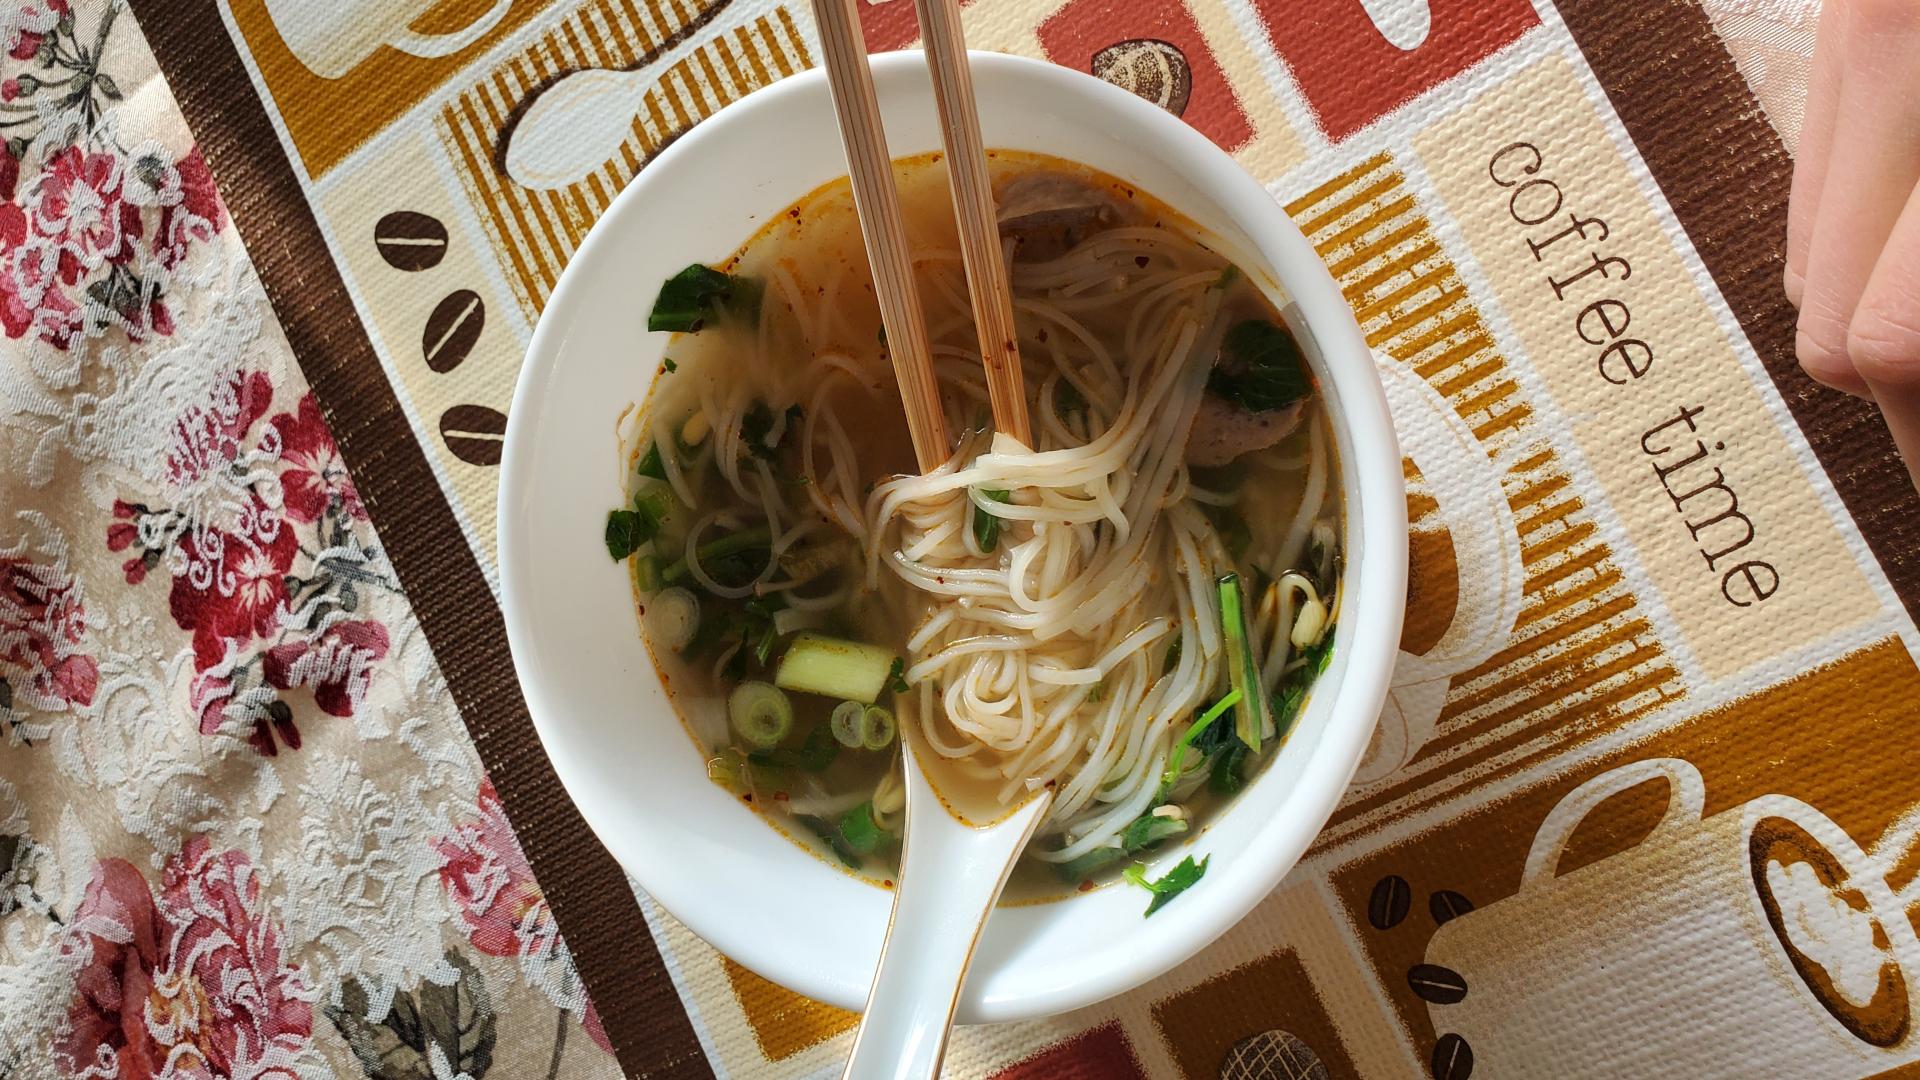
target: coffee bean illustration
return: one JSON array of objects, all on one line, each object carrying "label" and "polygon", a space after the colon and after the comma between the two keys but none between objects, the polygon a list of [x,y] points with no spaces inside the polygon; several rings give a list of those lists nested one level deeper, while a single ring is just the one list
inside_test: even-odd
[{"label": "coffee bean illustration", "polygon": [[507,418],[499,411],[479,405],[463,404],[447,409],[440,421],[440,431],[449,450],[457,457],[470,464],[493,467],[500,463]]},{"label": "coffee bean illustration", "polygon": [[1398,925],[1408,915],[1411,899],[1411,890],[1406,880],[1398,875],[1388,875],[1380,880],[1373,888],[1368,905],[1368,922],[1377,930],[1388,930]]},{"label": "coffee bean illustration", "polygon": [[1443,925],[1452,920],[1473,910],[1474,906],[1465,896],[1455,891],[1442,889],[1432,893],[1429,900],[1429,910],[1436,924]]},{"label": "coffee bean illustration", "polygon": [[1447,1033],[1440,1036],[1435,1046],[1430,1062],[1434,1080],[1468,1080],[1472,1074],[1474,1063],[1474,1055],[1466,1039],[1458,1034]]},{"label": "coffee bean illustration", "polygon": [[443,224],[431,215],[412,211],[396,211],[384,215],[375,226],[375,245],[384,260],[396,269],[411,272],[430,269],[442,261],[448,246],[448,234]]},{"label": "coffee bean illustration", "polygon": [[1101,50],[1092,57],[1091,73],[1179,116],[1184,113],[1191,95],[1192,81],[1190,64],[1179,48],[1167,42],[1154,39],[1135,39],[1118,43]]},{"label": "coffee bean illustration", "polygon": [[422,337],[423,356],[429,368],[436,373],[445,373],[458,366],[468,355],[478,340],[485,323],[485,307],[479,295],[471,290],[459,290],[445,297],[428,317]]},{"label": "coffee bean illustration", "polygon": [[1220,1069],[1219,1080],[1329,1080],[1329,1070],[1308,1043],[1285,1030],[1268,1030],[1241,1040],[1231,1048]]},{"label": "coffee bean illustration", "polygon": [[1468,990],[1464,977],[1452,970],[1436,964],[1415,964],[1408,972],[1407,978],[1411,989],[1422,999],[1435,1004],[1452,1004],[1464,1000]]}]

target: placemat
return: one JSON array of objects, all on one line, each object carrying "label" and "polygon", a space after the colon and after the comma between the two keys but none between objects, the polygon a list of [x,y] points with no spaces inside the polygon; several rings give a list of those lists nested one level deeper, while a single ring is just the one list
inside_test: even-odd
[{"label": "placemat", "polygon": [[[0,783],[0,1075],[157,1074],[156,1046],[223,1076],[279,1053],[291,1075],[566,1076],[629,1075],[837,1076],[857,1017],[790,994],[715,953],[628,885],[559,792],[519,700],[494,600],[493,503],[505,409],[533,321],[594,216],[659,149],[728,102],[816,60],[807,7],[775,0],[207,0],[27,0],[9,20],[0,96],[15,190],[0,219],[6,453]],[[1266,183],[1325,256],[1368,332],[1405,444],[1413,554],[1409,617],[1390,703],[1354,788],[1300,867],[1249,918],[1196,958],[1141,990],[1073,1015],[956,1033],[948,1075],[1041,1078],[1741,1074],[1864,1076],[1913,1067],[1920,954],[1915,532],[1920,506],[1872,410],[1802,378],[1779,280],[1787,185],[1816,7],[1796,0],[1332,0],[968,0],[969,42],[1091,70],[1183,115]],[[564,188],[528,188],[507,169],[504,147],[532,95],[569,70],[635,71],[634,122],[604,162]],[[914,43],[910,3],[863,5],[871,48]]]}]

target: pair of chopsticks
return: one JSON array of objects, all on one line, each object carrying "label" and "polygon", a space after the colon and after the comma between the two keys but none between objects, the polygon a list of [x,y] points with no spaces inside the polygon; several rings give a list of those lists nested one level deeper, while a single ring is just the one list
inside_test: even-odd
[{"label": "pair of chopsticks", "polygon": [[[895,182],[872,77],[861,36],[855,0],[813,0],[830,84],[848,159],[852,190],[872,270],[883,323],[919,466],[925,473],[946,460],[951,450]],[[1031,434],[1014,326],[1011,297],[958,8],[958,0],[914,0],[925,52],[932,74],[959,228],[959,239],[997,430],[1031,446]]]}]

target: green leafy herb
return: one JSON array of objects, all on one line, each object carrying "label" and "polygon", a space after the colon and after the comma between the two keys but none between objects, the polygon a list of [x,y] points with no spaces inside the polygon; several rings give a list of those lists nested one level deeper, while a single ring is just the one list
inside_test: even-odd
[{"label": "green leafy herb", "polygon": [[842,836],[838,827],[824,819],[814,815],[795,815],[795,819],[820,838],[841,862],[849,868],[857,870],[861,868],[860,852],[856,851]]},{"label": "green leafy herb", "polygon": [[1226,288],[1235,282],[1242,275],[1239,269],[1235,264],[1228,263],[1220,272],[1214,287],[1219,288]]},{"label": "green leafy herb", "polygon": [[905,668],[904,658],[896,657],[890,666],[887,678],[889,688],[897,695],[909,694],[911,687],[904,678]]},{"label": "green leafy herb", "polygon": [[1230,557],[1237,561],[1242,558],[1252,543],[1251,530],[1245,520],[1229,506],[1203,506],[1203,511],[1212,523]]},{"label": "green leafy herb", "polygon": [[764,402],[757,402],[742,417],[741,433],[750,453],[765,460],[771,460],[775,454],[775,447],[766,442],[771,433],[774,419],[772,412]]},{"label": "green leafy herb", "polygon": [[1237,793],[1245,784],[1244,764],[1250,752],[1248,748],[1235,737],[1229,735],[1228,741],[1213,754],[1208,784],[1209,788],[1216,793],[1229,794]]},{"label": "green leafy herb", "polygon": [[1171,673],[1178,665],[1182,656],[1183,638],[1180,634],[1176,633],[1167,651],[1163,666],[1163,674]]},{"label": "green leafy herb", "polygon": [[[1001,519],[976,502],[972,526],[976,542],[983,552],[992,552],[997,546],[1001,523]],[[981,499],[1004,503],[1009,500],[1010,491],[1005,489],[980,489],[978,493]]]},{"label": "green leafy herb", "polygon": [[857,806],[841,817],[838,828],[839,835],[851,850],[862,855],[870,854],[878,849],[887,836],[874,819],[872,802],[868,801]]},{"label": "green leafy herb", "polygon": [[1054,393],[1054,404],[1056,415],[1064,420],[1077,413],[1083,412],[1088,404],[1076,385],[1062,378],[1056,385]]},{"label": "green leafy herb", "polygon": [[1168,839],[1186,833],[1190,826],[1186,819],[1158,815],[1150,811],[1133,820],[1119,835],[1121,846],[1101,846],[1058,866],[1059,876],[1071,883],[1078,883],[1126,857],[1130,857],[1155,848]]},{"label": "green leafy herb", "polygon": [[1159,799],[1163,799],[1178,782],[1184,766],[1185,756],[1191,744],[1226,716],[1240,700],[1240,690],[1230,690],[1228,694],[1212,704],[1188,729],[1176,743],[1172,750],[1161,780]]},{"label": "green leafy herb", "polygon": [[640,514],[631,510],[617,509],[609,512],[604,533],[604,541],[610,557],[616,561],[625,559],[638,548],[652,539],[653,531]]},{"label": "green leafy herb", "polygon": [[656,331],[697,332],[703,324],[734,292],[736,279],[727,274],[695,262],[662,284],[648,319],[648,330]]},{"label": "green leafy herb", "polygon": [[1144,864],[1136,864],[1123,872],[1127,880],[1148,890],[1154,895],[1145,913],[1149,917],[1166,904],[1198,882],[1203,876],[1210,861],[1210,856],[1197,862],[1189,855],[1164,876],[1156,881],[1148,881]]},{"label": "green leafy herb", "polygon": [[647,451],[640,459],[637,466],[637,472],[639,476],[664,481],[666,476],[657,442],[650,443]]},{"label": "green leafy herb", "polygon": [[1250,319],[1236,324],[1228,330],[1222,343],[1223,365],[1212,370],[1207,387],[1214,393],[1254,412],[1283,408],[1308,395],[1312,389],[1300,347],[1289,330],[1266,320]]},{"label": "green leafy herb", "polygon": [[753,751],[749,756],[749,763],[768,767],[792,769],[809,772],[821,772],[831,765],[841,746],[833,737],[829,724],[822,722],[810,730],[801,747],[797,749],[781,747]]},{"label": "green leafy herb", "polygon": [[1085,699],[1086,704],[1098,704],[1104,699],[1107,688],[1104,678],[1093,685]]},{"label": "green leafy herb", "polygon": [[663,369],[667,374],[676,373],[678,365],[671,357],[663,359],[662,365]]}]

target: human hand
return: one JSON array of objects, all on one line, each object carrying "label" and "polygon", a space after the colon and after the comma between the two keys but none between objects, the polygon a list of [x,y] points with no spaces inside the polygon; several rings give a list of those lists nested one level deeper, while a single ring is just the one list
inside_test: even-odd
[{"label": "human hand", "polygon": [[1787,243],[1786,292],[1798,311],[1797,355],[1804,370],[1822,384],[1876,401],[1916,482],[1920,483],[1920,152],[1920,0],[1825,0],[1819,27],[1806,114],[1792,184]]}]

